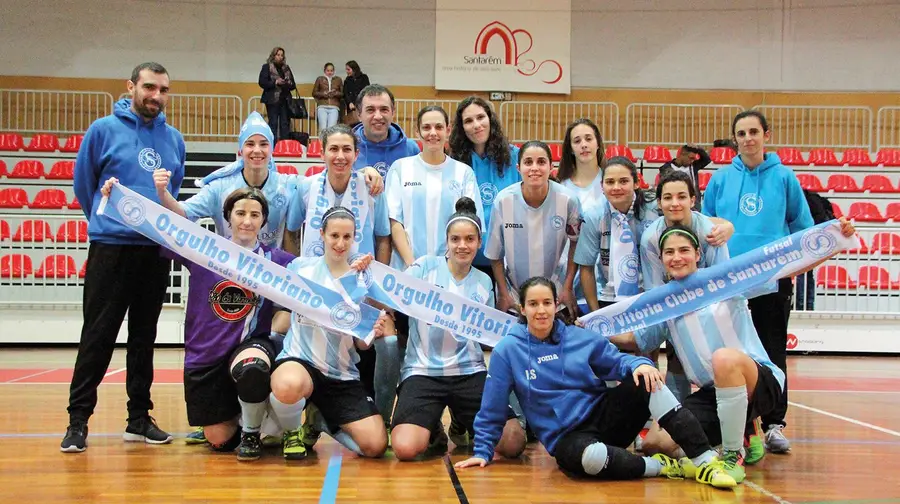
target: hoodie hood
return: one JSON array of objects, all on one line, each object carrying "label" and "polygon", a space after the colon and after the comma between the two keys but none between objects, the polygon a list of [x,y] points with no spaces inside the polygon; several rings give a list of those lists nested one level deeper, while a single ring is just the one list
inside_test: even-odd
[{"label": "hoodie hood", "polygon": [[396,160],[418,154],[420,150],[415,141],[407,137],[401,127],[393,122],[389,125],[387,138],[380,142],[371,142],[365,137],[363,125],[361,122],[352,129],[358,140],[359,154],[353,168],[357,170],[370,166],[375,168],[384,177],[390,167]]}]

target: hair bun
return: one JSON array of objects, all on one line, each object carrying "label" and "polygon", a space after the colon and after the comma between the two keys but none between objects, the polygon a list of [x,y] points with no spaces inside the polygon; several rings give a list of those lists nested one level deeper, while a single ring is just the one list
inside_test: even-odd
[{"label": "hair bun", "polygon": [[458,213],[464,213],[477,214],[475,202],[469,197],[463,196],[458,199],[455,204],[455,211]]}]

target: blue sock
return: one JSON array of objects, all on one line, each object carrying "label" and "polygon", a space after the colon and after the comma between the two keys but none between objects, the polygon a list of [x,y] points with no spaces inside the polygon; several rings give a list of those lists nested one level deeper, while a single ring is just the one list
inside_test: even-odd
[{"label": "blue sock", "polygon": [[386,424],[390,424],[396,397],[396,392],[399,381],[402,358],[397,336],[385,336],[374,341],[376,356],[374,375],[375,403]]},{"label": "blue sock", "polygon": [[723,450],[736,451],[741,449],[743,445],[743,436],[747,419],[748,401],[748,394],[745,384],[737,387],[716,387],[717,413],[719,418],[722,440]]},{"label": "blue sock", "polygon": [[682,402],[692,393],[691,384],[686,375],[667,372],[665,381],[667,386],[673,393],[678,401]]},{"label": "blue sock", "polygon": [[265,401],[257,403],[249,403],[239,399],[239,402],[241,406],[241,418],[242,428],[244,432],[259,432],[266,409],[266,403]]},{"label": "blue sock", "polygon": [[275,420],[281,428],[286,431],[291,430],[296,430],[300,428],[302,415],[306,400],[302,398],[299,402],[292,404],[286,404],[279,401],[274,395],[270,393],[269,402]]}]

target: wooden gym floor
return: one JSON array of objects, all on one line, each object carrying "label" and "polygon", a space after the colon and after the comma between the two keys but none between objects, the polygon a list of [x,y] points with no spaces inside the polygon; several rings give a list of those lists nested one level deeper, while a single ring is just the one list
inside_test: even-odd
[{"label": "wooden gym floor", "polygon": [[[362,460],[338,446],[333,440],[324,437],[307,460],[287,464],[276,450],[254,463],[238,463],[233,455],[212,454],[204,447],[186,446],[181,438],[166,447],[124,443],[121,439],[125,415],[124,350],[117,350],[99,395],[99,403],[90,424],[89,448],[84,454],[60,454],[58,446],[67,423],[66,405],[75,350],[27,350],[6,348],[0,352],[0,498],[14,502],[73,502],[116,503],[197,502],[444,503],[611,503],[664,502],[674,504],[704,502],[856,504],[900,503],[900,359],[887,357],[856,358],[799,356],[790,358],[791,401],[786,432],[794,446],[789,455],[769,455],[757,466],[748,468],[748,480],[734,491],[713,490],[690,481],[658,479],[624,482],[577,481],[564,476],[540,445],[531,445],[520,461],[498,461],[484,470],[450,471],[444,458],[402,464],[389,456],[382,460]],[[188,432],[181,381],[182,350],[157,350],[153,414],[162,428],[182,436]],[[450,453],[449,462],[463,459],[466,453]]]}]

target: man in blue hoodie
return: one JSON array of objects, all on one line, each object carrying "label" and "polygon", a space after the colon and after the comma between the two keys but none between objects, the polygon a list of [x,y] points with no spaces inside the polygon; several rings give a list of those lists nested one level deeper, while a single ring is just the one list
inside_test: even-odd
[{"label": "man in blue hoodie", "polygon": [[[97,388],[108,369],[119,330],[127,311],[129,315],[126,366],[126,383],[128,416],[124,439],[155,444],[170,443],[172,436],[158,428],[148,412],[153,409],[150,392],[153,376],[153,355],[158,320],[168,283],[170,261],[161,257],[159,247],[135,231],[107,217],[94,215],[102,197],[100,188],[107,179],[114,176],[124,185],[150,199],[159,202],[153,179],[154,169],[165,168],[172,172],[169,191],[177,196],[184,175],[185,145],[182,134],[167,123],[163,111],[168,101],[169,79],[166,69],[158,63],[149,62],[136,66],[126,86],[132,99],[122,99],[115,104],[114,113],[96,121],[89,127],[77,156],[74,175],[74,191],[87,219],[90,244],[83,293],[83,326],[71,384],[68,410],[70,422],[60,448],[64,452],[82,452],[87,448],[88,423],[97,401]],[[140,205],[134,204],[118,210],[124,215],[139,216],[144,212]]]},{"label": "man in blue hoodie", "polygon": [[[734,158],[731,165],[717,170],[707,186],[703,202],[703,213],[708,216],[723,218],[733,223],[735,232],[728,244],[731,256],[736,257],[757,247],[814,225],[808,204],[796,176],[791,169],[785,167],[775,153],[765,153],[765,143],[770,139],[770,130],[765,117],[756,110],[739,113],[733,121],[732,132],[740,153]],[[767,353],[775,365],[786,373],[786,348],[788,321],[792,304],[792,279],[786,278],[778,282],[777,291],[749,299],[753,324]],[[761,419],[766,429],[766,448],[773,453],[785,453],[791,445],[783,433],[787,408],[787,381],[779,407]]]},{"label": "man in blue hoodie", "polygon": [[407,137],[401,127],[393,122],[395,110],[395,97],[388,88],[378,84],[372,84],[365,87],[358,95],[356,106],[359,111],[361,123],[352,129],[359,139],[359,155],[353,167],[356,170],[369,166],[373,167],[384,177],[393,162],[401,158],[412,156],[420,152],[418,144],[412,139]]}]

